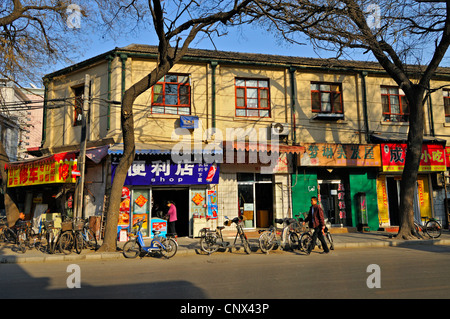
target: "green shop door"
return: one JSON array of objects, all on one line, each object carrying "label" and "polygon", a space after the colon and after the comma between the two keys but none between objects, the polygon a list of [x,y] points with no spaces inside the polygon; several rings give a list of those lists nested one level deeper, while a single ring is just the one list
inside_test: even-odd
[{"label": "green shop door", "polygon": [[298,217],[303,218],[307,216],[302,216],[302,213],[308,213],[310,206],[311,206],[310,201],[311,197],[317,196],[318,192],[317,174],[292,174],[292,186],[293,184],[292,193],[292,199],[293,217],[298,218]]}]

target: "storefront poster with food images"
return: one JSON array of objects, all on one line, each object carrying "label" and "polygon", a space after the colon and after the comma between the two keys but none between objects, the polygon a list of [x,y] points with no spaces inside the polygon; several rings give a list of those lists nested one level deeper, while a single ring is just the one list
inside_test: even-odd
[{"label": "storefront poster with food images", "polygon": [[[215,164],[183,163],[175,164],[169,160],[163,161],[159,160],[150,162],[142,161],[134,161],[128,171],[124,185],[189,185],[212,184],[218,184],[219,180],[219,166]],[[112,163],[112,178],[114,178],[115,170],[117,166],[117,163]]]},{"label": "storefront poster with food images", "polygon": [[142,225],[141,230],[144,232],[145,229],[148,229],[148,225],[147,214],[133,214],[132,221],[132,225],[134,225],[140,220],[144,220],[143,224]]},{"label": "storefront poster with food images", "polygon": [[207,217],[210,219],[217,219],[218,217],[217,210],[218,212],[217,193],[215,190],[209,190],[207,191],[207,195],[208,201],[207,199],[208,205]]},{"label": "storefront poster with food images", "polygon": [[[422,151],[419,169],[419,172],[431,172],[446,171],[446,159],[444,146],[441,144],[422,144]],[[381,144],[382,152],[383,171],[388,172],[402,172],[405,164],[407,148],[407,144]]]},{"label": "storefront poster with food images", "polygon": [[130,191],[127,187],[123,187],[122,190],[122,200],[120,206],[118,226],[120,227],[123,226],[129,226],[130,212]]},{"label": "storefront poster with food images", "polygon": [[365,145],[353,144],[339,144],[317,143],[308,144],[305,145],[305,152],[300,155],[298,165],[301,166],[317,166],[340,167],[355,167],[359,166],[372,167],[381,167],[380,148],[378,144],[369,144]]}]

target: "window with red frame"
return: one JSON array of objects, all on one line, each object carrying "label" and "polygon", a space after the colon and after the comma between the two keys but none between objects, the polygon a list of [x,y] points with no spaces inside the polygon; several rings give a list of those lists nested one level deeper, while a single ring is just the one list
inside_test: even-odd
[{"label": "window with red frame", "polygon": [[446,123],[450,123],[450,90],[448,89],[444,89],[443,92],[444,103],[445,115],[445,121]]},{"label": "window with red frame", "polygon": [[343,114],[343,106],[341,84],[331,83],[323,83],[311,82],[311,90],[312,112],[317,113],[330,113]]},{"label": "window with red frame", "polygon": [[388,122],[409,122],[409,109],[407,100],[405,95],[403,91],[397,87],[383,86],[381,88],[382,105],[383,115],[383,121]]},{"label": "window with red frame", "polygon": [[190,87],[189,75],[168,74],[161,79],[152,87],[152,94],[151,113],[156,114],[165,114],[188,115],[191,113],[190,96],[191,92]]},{"label": "window with red frame", "polygon": [[244,79],[238,78],[235,80],[236,98],[236,117],[270,117],[270,111],[269,80],[257,79]]},{"label": "window with red frame", "polygon": [[74,100],[74,111],[73,126],[78,126],[82,124],[83,108],[84,85],[77,87],[73,88],[73,92],[75,97]]}]

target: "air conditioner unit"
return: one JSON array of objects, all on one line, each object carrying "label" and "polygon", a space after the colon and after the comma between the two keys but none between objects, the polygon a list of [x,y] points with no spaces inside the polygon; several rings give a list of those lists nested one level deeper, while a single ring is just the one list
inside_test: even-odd
[{"label": "air conditioner unit", "polygon": [[289,124],[287,123],[272,123],[271,126],[271,131],[272,135],[286,136],[289,134],[290,130]]}]

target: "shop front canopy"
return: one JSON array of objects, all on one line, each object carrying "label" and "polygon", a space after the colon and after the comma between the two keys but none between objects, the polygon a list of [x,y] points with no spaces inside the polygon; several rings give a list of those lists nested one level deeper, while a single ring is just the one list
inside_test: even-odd
[{"label": "shop front canopy", "polygon": [[[181,151],[188,154],[221,154],[222,150],[221,146],[216,144],[202,144],[194,145],[196,144],[189,145],[180,143],[176,144],[162,143],[135,143],[135,149],[136,149],[135,153],[139,155],[170,155],[174,153],[180,153]],[[123,155],[124,143],[118,143],[111,146],[108,151],[108,154],[117,155]]]}]

